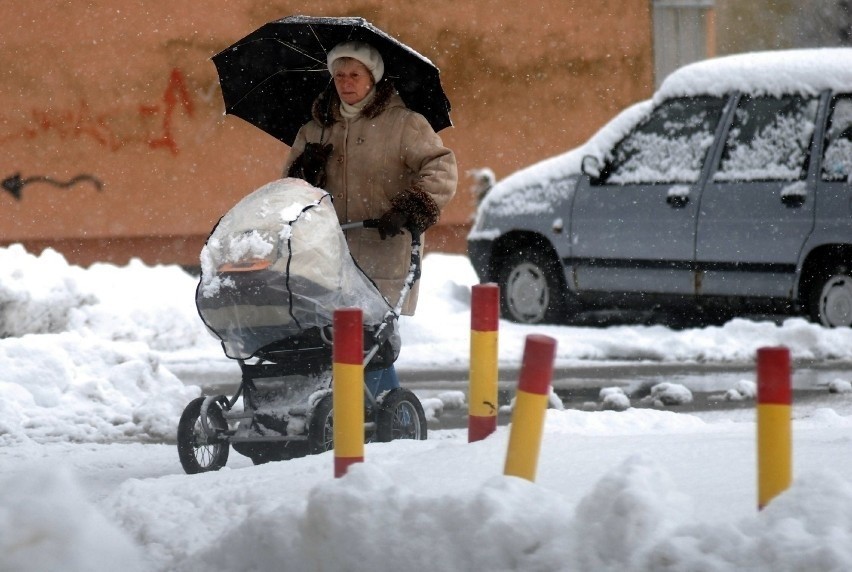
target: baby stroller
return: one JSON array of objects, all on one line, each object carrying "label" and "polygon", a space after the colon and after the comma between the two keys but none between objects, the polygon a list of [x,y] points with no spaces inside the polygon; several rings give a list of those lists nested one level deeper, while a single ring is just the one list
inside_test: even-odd
[{"label": "baby stroller", "polygon": [[[268,184],[243,199],[221,219],[209,237],[201,255],[202,274],[196,293],[196,307],[209,330],[221,340],[225,354],[239,363],[243,378],[234,396],[216,395],[197,397],[186,406],[179,422],[177,437],[180,462],[187,474],[218,470],[226,464],[231,446],[257,464],[314,454],[333,449],[332,382],[332,321],[335,308],[358,307],[363,311],[365,372],[390,366],[399,353],[397,322],[403,303],[420,272],[420,232],[412,232],[411,266],[396,305],[392,308],[350,256],[343,231],[350,228],[375,226],[375,220],[340,226],[328,193],[297,179],[284,179]],[[428,429],[420,400],[410,391],[399,387],[374,396],[365,383],[365,440],[386,442],[395,439],[425,439]],[[235,407],[242,397],[242,409]]]}]

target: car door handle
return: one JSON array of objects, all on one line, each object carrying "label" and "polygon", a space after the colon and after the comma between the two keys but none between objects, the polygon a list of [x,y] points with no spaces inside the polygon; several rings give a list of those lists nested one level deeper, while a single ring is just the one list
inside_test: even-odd
[{"label": "car door handle", "polygon": [[799,194],[786,194],[781,196],[781,202],[788,207],[791,208],[801,207],[805,202],[805,195]]},{"label": "car door handle", "polygon": [[668,204],[674,208],[684,208],[688,204],[689,200],[689,195],[676,195],[672,194],[667,196],[666,199],[667,204]]},{"label": "car door handle", "polygon": [[800,207],[805,203],[807,192],[807,184],[803,181],[797,181],[784,187],[781,191],[780,196],[782,204],[790,208],[795,208]]},{"label": "car door handle", "polygon": [[690,187],[687,185],[674,185],[668,189],[666,199],[667,204],[674,208],[685,208],[689,201]]}]

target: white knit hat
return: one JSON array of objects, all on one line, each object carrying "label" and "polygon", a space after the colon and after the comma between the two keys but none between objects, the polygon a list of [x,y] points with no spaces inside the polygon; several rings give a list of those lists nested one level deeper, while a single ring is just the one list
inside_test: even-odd
[{"label": "white knit hat", "polygon": [[338,59],[344,57],[354,58],[363,64],[371,73],[375,82],[378,83],[383,76],[384,70],[384,65],[382,57],[376,49],[366,43],[353,41],[339,44],[330,51],[327,56],[327,66],[330,73],[334,73],[332,67],[333,62]]}]

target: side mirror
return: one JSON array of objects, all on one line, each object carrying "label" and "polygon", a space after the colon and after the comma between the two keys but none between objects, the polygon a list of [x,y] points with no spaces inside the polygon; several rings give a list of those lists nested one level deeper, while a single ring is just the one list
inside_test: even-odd
[{"label": "side mirror", "polygon": [[599,160],[595,157],[591,155],[587,155],[582,158],[581,169],[582,173],[594,179],[599,178],[601,174],[601,166]]}]

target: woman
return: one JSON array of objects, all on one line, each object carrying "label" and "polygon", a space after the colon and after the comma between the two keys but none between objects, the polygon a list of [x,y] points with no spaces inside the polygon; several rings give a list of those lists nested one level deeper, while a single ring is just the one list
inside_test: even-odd
[{"label": "woman", "polygon": [[[448,150],[423,116],[407,108],[384,73],[384,63],[378,51],[370,45],[359,42],[346,42],[336,46],[327,54],[327,65],[333,79],[334,89],[326,89],[313,104],[313,120],[300,128],[283,171],[288,176],[303,176],[301,157],[310,142],[310,151],[324,153],[324,189],[331,194],[340,223],[379,218],[379,228],[347,230],[347,240],[352,255],[365,274],[371,278],[391,304],[395,304],[409,269],[411,242],[402,229],[413,228],[422,231],[437,222],[441,210],[454,195],[457,182],[457,166],[453,151]],[[374,395],[400,385],[392,365],[389,369],[367,374],[367,382]],[[402,307],[403,315],[413,315],[417,301],[417,284]]]}]

